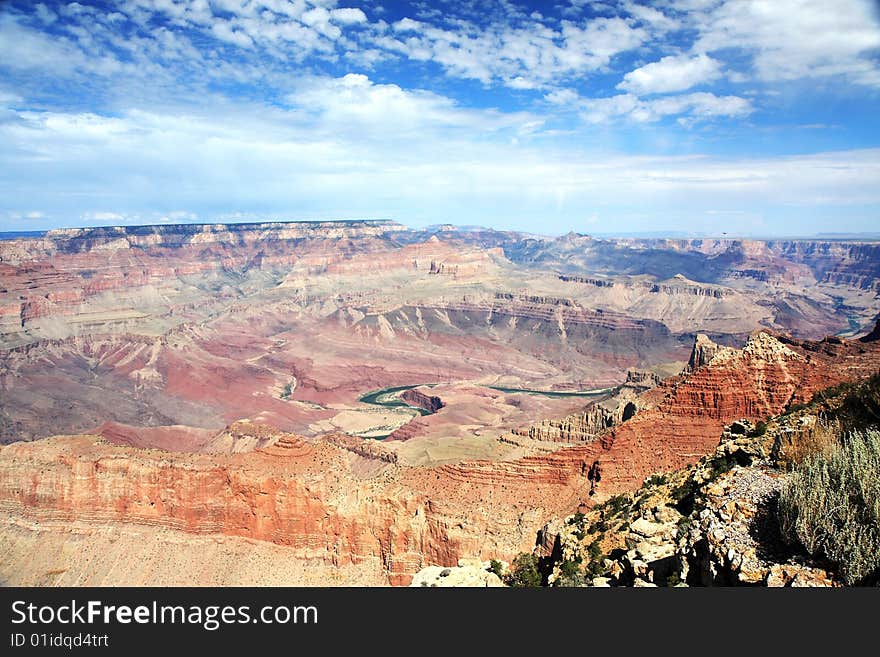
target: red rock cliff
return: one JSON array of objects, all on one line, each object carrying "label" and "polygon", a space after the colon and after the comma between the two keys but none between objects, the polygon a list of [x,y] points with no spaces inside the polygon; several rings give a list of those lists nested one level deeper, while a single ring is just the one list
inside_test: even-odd
[{"label": "red rock cliff", "polygon": [[639,395],[640,412],[587,444],[505,462],[480,461],[430,468],[406,468],[382,461],[370,475],[356,474],[353,451],[322,442],[308,443],[285,433],[270,445],[247,454],[183,454],[113,445],[93,436],[61,437],[0,448],[0,509],[5,516],[41,521],[70,520],[93,523],[131,523],[169,527],[189,533],[240,536],[290,547],[292,558],[321,559],[326,565],[355,564],[381,571],[390,583],[405,583],[424,564],[453,565],[460,556],[510,556],[533,545],[537,531],[548,518],[567,514],[589,499],[588,466],[599,460],[602,477],[596,500],[638,486],[647,474],[683,466],[715,448],[723,425],[742,416],[757,419],[782,411],[787,404],[810,398],[813,392],[844,380],[859,378],[880,369],[880,345],[832,339],[820,342],[782,341],[760,332],[741,350],[723,347],[693,371]]}]

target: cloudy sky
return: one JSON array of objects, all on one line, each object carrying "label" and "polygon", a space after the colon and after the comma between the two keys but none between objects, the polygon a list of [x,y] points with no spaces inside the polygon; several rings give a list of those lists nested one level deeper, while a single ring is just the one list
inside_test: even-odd
[{"label": "cloudy sky", "polygon": [[437,223],[476,224],[543,233],[669,231],[769,235],[880,230],[880,10],[873,0],[804,0],[518,1],[142,0],[61,3],[7,0],[0,4],[0,230],[34,230],[74,225],[275,219],[392,218],[414,227]]}]

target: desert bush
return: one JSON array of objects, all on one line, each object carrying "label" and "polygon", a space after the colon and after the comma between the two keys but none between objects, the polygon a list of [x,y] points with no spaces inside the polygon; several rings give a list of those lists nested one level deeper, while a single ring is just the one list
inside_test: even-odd
[{"label": "desert bush", "polygon": [[795,468],[780,495],[779,506],[780,529],[788,541],[800,543],[813,556],[826,558],[836,566],[843,581],[849,585],[874,582],[880,577],[880,431],[850,434],[828,451],[807,458]]},{"label": "desert bush", "polygon": [[504,568],[502,563],[495,559],[490,560],[490,566],[489,570],[503,580]]},{"label": "desert bush", "polygon": [[559,567],[559,578],[554,582],[554,586],[561,587],[581,587],[585,585],[586,581],[584,576],[580,568],[581,560],[579,558],[575,560],[567,560],[562,562]]},{"label": "desert bush", "polygon": [[817,422],[813,427],[788,435],[778,434],[774,448],[777,459],[788,469],[794,468],[808,458],[820,454],[827,454],[840,443],[839,437],[844,432],[838,421],[829,420]]},{"label": "desert bush", "polygon": [[603,507],[603,517],[613,517],[618,515],[630,506],[630,499],[626,494],[621,494],[609,498],[605,503]]},{"label": "desert bush", "polygon": [[786,414],[796,413],[800,411],[805,410],[810,406],[805,403],[795,403],[789,405],[786,409]]},{"label": "desert bush", "polygon": [[588,560],[585,567],[586,575],[591,578],[604,575],[604,569],[603,562],[605,556],[602,549],[600,539],[595,539],[588,547],[586,556]]},{"label": "desert bush", "polygon": [[754,428],[748,433],[749,437],[760,437],[765,435],[767,431],[767,423],[764,421],[758,421]]},{"label": "desert bush", "polygon": [[849,391],[844,400],[842,411],[849,421],[851,426],[876,426],[880,421],[880,374],[874,374]]},{"label": "desert bush", "polygon": [[506,583],[511,587],[526,588],[542,586],[543,578],[539,568],[539,562],[537,557],[530,553],[521,553],[514,559],[507,577]]}]

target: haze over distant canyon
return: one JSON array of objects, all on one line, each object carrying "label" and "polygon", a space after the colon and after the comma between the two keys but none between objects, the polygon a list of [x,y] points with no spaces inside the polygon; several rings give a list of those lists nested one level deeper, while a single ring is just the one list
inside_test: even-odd
[{"label": "haze over distant canyon", "polygon": [[[713,449],[725,424],[743,416],[758,420],[822,388],[871,373],[880,367],[876,343],[852,339],[872,332],[880,310],[880,245],[870,242],[695,239],[598,239],[576,233],[554,238],[483,229],[412,230],[387,220],[54,229],[43,236],[0,241],[0,440],[3,582],[41,584],[405,584],[425,565],[453,565],[461,558],[506,557],[531,548],[544,522],[636,487],[650,473],[686,466]],[[586,472],[593,462],[601,463],[601,484]]]}]

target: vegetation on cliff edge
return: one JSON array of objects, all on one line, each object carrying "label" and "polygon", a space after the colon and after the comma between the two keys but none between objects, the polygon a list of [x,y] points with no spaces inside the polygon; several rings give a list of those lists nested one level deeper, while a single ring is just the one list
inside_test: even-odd
[{"label": "vegetation on cliff edge", "polygon": [[780,496],[779,505],[780,526],[785,537],[804,546],[811,556],[826,558],[836,566],[841,576],[848,585],[876,582],[880,576],[880,432],[870,431],[850,435],[827,453],[820,453],[806,459],[793,471]]}]

